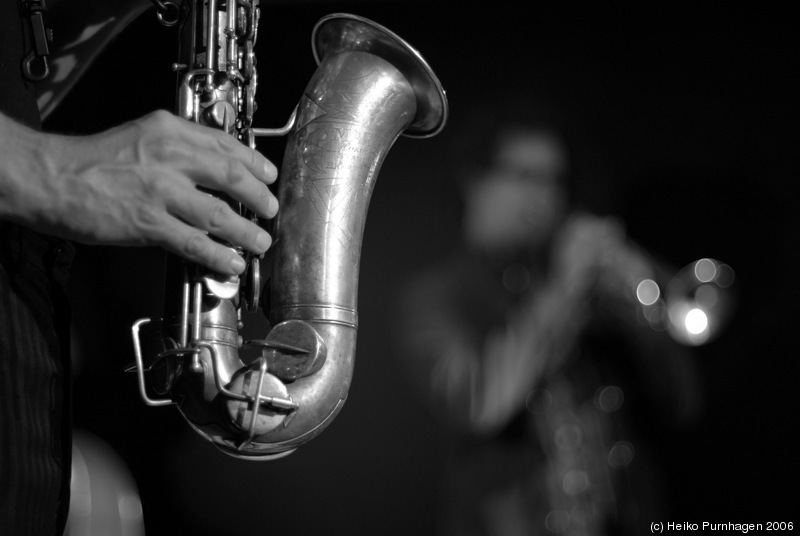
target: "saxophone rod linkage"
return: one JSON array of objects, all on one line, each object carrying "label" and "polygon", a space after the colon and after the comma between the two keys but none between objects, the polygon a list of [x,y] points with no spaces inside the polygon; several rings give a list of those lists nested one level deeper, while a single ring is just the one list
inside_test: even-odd
[{"label": "saxophone rod linkage", "polygon": [[162,406],[173,405],[176,403],[171,399],[152,399],[147,395],[144,373],[145,372],[139,335],[139,330],[141,326],[150,322],[151,318],[145,318],[137,320],[133,325],[132,328],[138,385],[141,397],[146,404],[152,406]]},{"label": "saxophone rod linkage", "polygon": [[294,109],[287,122],[283,127],[275,129],[263,128],[251,128],[250,130],[255,137],[278,137],[287,135],[290,133],[296,122],[297,110],[297,105]]}]

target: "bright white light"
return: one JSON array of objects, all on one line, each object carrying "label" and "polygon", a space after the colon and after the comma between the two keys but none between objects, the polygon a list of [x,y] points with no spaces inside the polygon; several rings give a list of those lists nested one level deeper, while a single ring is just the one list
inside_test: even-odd
[{"label": "bright white light", "polygon": [[704,332],[708,326],[708,317],[703,310],[695,308],[687,312],[684,322],[687,331],[694,336]]}]

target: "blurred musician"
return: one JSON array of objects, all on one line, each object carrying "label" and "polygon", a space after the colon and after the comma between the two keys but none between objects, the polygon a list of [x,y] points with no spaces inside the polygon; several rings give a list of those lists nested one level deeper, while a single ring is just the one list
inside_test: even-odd
[{"label": "blurred musician", "polygon": [[541,114],[515,102],[504,111],[495,106],[475,115],[456,147],[457,181],[463,200],[463,240],[444,261],[411,280],[403,295],[401,337],[404,363],[411,372],[413,381],[454,436],[440,533],[449,536],[565,534],[573,535],[642,534],[664,504],[647,440],[658,439],[653,433],[686,419],[696,408],[694,379],[687,349],[638,322],[634,287],[652,268],[626,245],[625,231],[619,221],[579,211],[571,200],[571,155],[561,127]]}]

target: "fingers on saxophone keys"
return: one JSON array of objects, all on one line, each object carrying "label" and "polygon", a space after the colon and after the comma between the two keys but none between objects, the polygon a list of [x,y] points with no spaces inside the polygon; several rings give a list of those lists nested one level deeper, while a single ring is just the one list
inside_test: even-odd
[{"label": "fingers on saxophone keys", "polygon": [[236,253],[233,249],[215,241],[200,231],[187,226],[184,234],[175,237],[176,247],[172,250],[182,257],[208,268],[215,272],[230,275],[239,275],[245,270],[246,264],[243,258]]},{"label": "fingers on saxophone keys", "polygon": [[158,115],[159,119],[169,122],[170,129],[182,143],[168,151],[171,163],[180,160],[179,167],[190,176],[199,185],[224,192],[243,203],[261,217],[270,218],[274,217],[278,209],[278,202],[267,186],[276,180],[278,173],[276,166],[257,151],[250,148],[226,132],[174,117]]},{"label": "fingers on saxophone keys", "polygon": [[154,236],[154,243],[159,245],[181,258],[209,269],[215,272],[227,275],[239,275],[245,270],[246,264],[243,258],[231,247],[212,239],[210,235],[195,227],[184,222],[177,218],[167,218],[158,229],[158,236]]},{"label": "fingers on saxophone keys", "polygon": [[272,241],[270,235],[256,224],[240,216],[225,202],[213,196],[198,192],[194,195],[188,195],[180,197],[174,200],[170,210],[189,224],[199,229],[257,254],[262,254],[268,249]]},{"label": "fingers on saxophone keys", "polygon": [[[278,210],[278,200],[269,189],[265,181],[261,180],[241,160],[213,155],[203,155],[198,162],[198,173],[197,180],[200,185],[224,192],[241,202],[260,216],[266,218],[271,218],[275,216]],[[269,182],[275,180],[273,175]]]},{"label": "fingers on saxophone keys", "polygon": [[186,142],[215,156],[223,155],[243,165],[247,171],[253,175],[256,179],[266,184],[271,184],[277,177],[277,168],[264,156],[240,142],[232,136],[220,130],[190,122],[185,120],[182,124],[184,128],[183,137]]}]

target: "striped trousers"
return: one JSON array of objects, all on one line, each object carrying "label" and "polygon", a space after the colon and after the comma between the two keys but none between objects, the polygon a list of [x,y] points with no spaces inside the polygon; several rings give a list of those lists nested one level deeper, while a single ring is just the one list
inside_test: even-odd
[{"label": "striped trousers", "polygon": [[69,331],[69,309],[65,292],[66,278],[73,251],[72,245],[63,241],[43,237],[23,228],[0,222],[0,534],[11,536],[59,535],[63,532],[68,511],[71,461],[71,431]]}]

